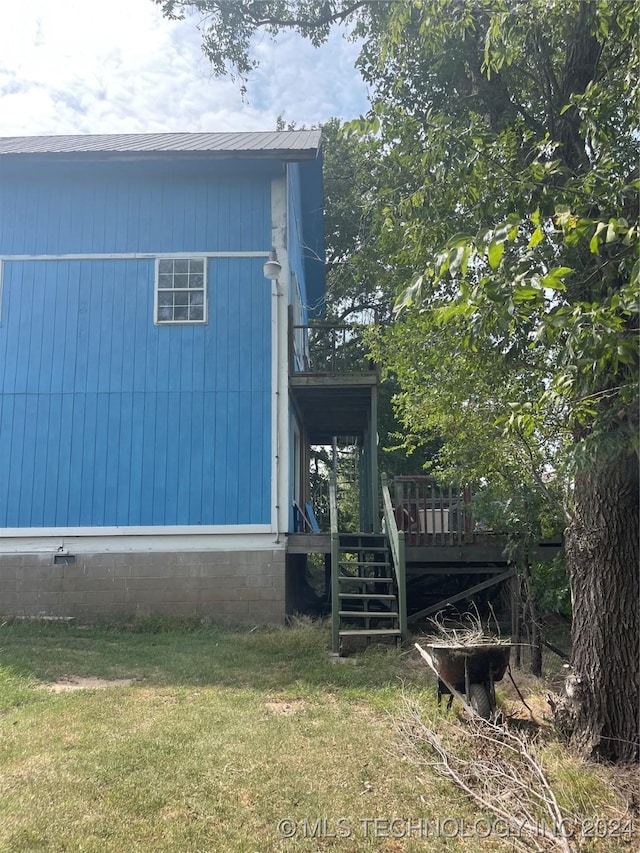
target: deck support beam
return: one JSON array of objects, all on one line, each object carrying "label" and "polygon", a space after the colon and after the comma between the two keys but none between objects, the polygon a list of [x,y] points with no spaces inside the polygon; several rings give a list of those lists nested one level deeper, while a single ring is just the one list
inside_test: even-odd
[{"label": "deck support beam", "polygon": [[433,605],[409,616],[409,621],[414,622],[437,612],[446,606],[460,600],[462,600],[474,594],[510,578],[516,574],[516,569],[513,567],[499,575],[495,576],[464,591],[448,597]]}]

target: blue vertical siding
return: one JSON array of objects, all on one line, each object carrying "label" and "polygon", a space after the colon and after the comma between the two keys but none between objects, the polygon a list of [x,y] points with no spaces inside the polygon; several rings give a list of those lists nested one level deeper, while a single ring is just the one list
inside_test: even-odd
[{"label": "blue vertical siding", "polygon": [[[208,324],[155,327],[153,323],[154,261],[148,260],[5,261],[0,328],[0,527],[31,527],[244,524],[269,524],[271,515],[271,304],[260,258],[216,258],[208,260]],[[0,173],[0,254],[43,254],[129,252],[266,251],[270,242],[270,174],[245,168],[242,174],[226,174],[213,166],[186,164],[95,164],[65,165],[52,173],[42,165]]]},{"label": "blue vertical siding", "polygon": [[323,205],[322,182],[322,158],[302,163],[291,163],[287,165],[288,188],[288,211],[289,253],[292,269],[296,274],[300,290],[302,303],[305,307],[305,320],[311,317],[321,317],[324,313],[325,279],[324,260]]},{"label": "blue vertical siding", "polygon": [[[301,187],[299,165],[295,163],[288,165],[288,202],[287,206],[288,212],[288,245],[287,249],[290,268],[295,275],[299,292],[298,297],[301,303],[303,311],[303,322],[308,323],[308,313],[309,304],[306,287],[305,276],[304,249],[304,238],[302,228],[302,216]],[[295,293],[289,292],[289,302],[293,304],[296,298]]]},{"label": "blue vertical siding", "polygon": [[279,168],[276,164],[263,163],[227,164],[164,161],[156,162],[90,162],[64,163],[30,162],[3,157],[0,161],[0,254],[53,254],[196,251],[265,251],[270,245],[270,181]]}]

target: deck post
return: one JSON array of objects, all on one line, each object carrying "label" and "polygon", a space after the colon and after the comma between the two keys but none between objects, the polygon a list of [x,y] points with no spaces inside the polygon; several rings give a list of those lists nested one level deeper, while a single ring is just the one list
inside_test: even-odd
[{"label": "deck post", "polygon": [[333,475],[330,479],[329,493],[330,501],[331,560],[331,601],[332,623],[332,649],[335,654],[339,654],[340,650],[340,586],[339,579],[340,569],[339,562],[340,556],[338,522],[337,493],[337,481]]},{"label": "deck post", "polygon": [[377,446],[378,442],[377,425],[377,386],[371,387],[371,406],[369,436],[370,442],[370,508],[372,528],[372,533],[378,533],[380,529],[378,492],[378,450]]},{"label": "deck post", "polygon": [[340,609],[339,586],[339,533],[331,531],[331,592],[332,614],[332,649],[335,654],[339,654],[340,650],[340,618],[339,613]]},{"label": "deck post", "polygon": [[401,637],[402,641],[406,640],[408,631],[407,612],[406,581],[405,537],[404,531],[398,531],[398,564],[397,568],[398,600],[399,626],[401,633]]}]

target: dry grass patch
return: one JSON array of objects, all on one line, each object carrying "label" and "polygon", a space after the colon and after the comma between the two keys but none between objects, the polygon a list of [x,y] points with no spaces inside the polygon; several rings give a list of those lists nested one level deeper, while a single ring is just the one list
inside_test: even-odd
[{"label": "dry grass patch", "polygon": [[303,700],[281,701],[274,700],[265,702],[265,707],[269,713],[288,716],[299,712],[305,709],[305,703]]},{"label": "dry grass patch", "polygon": [[[0,838],[6,850],[36,849],[39,844],[49,850],[82,849],[121,850],[132,844],[140,849],[245,851],[282,849],[277,822],[288,817],[300,823],[326,818],[323,842],[330,842],[330,825],[345,815],[351,820],[390,815],[418,807],[417,797],[386,751],[391,733],[388,720],[381,716],[376,727],[363,726],[360,714],[344,700],[326,705],[321,701],[274,699],[266,703],[260,692],[213,687],[197,691],[176,689],[169,704],[148,690],[111,691],[107,693],[61,694],[47,707],[34,705],[11,730],[2,750],[4,789]],[[340,850],[378,850],[375,839],[357,838]],[[315,850],[317,839],[302,830],[296,844]],[[31,808],[35,794],[40,807]]]},{"label": "dry grass patch", "polygon": [[134,683],[134,679],[129,678],[123,679],[108,679],[92,677],[66,677],[49,684],[41,685],[46,689],[55,693],[65,692],[77,690],[100,689],[105,689],[115,687],[126,687],[130,686]]},{"label": "dry grass patch", "polygon": [[[451,785],[397,753],[394,720],[406,697],[442,727],[456,716],[436,712],[434,683],[423,666],[416,666],[407,653],[370,651],[358,656],[354,666],[335,666],[330,663],[328,627],[303,623],[292,629],[228,630],[218,626],[174,625],[165,621],[116,629],[13,625],[0,629],[0,729],[0,850],[12,851],[216,851],[232,853],[335,850],[341,853],[442,851],[513,851],[513,844],[497,837],[488,841],[462,832],[487,816]],[[600,770],[580,769],[551,738],[551,775],[559,786],[559,799],[604,810],[619,802],[605,784],[600,800],[595,796]],[[84,688],[54,692],[40,688],[62,680]]]}]

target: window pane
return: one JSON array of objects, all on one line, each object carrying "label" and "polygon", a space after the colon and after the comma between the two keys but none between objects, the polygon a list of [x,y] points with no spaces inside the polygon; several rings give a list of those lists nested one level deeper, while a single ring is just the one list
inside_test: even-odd
[{"label": "window pane", "polygon": [[188,309],[186,305],[184,306],[176,306],[174,310],[174,320],[188,320]]},{"label": "window pane", "polygon": [[158,260],[156,285],[157,323],[203,322],[205,318],[205,286],[206,258],[163,258]]}]

